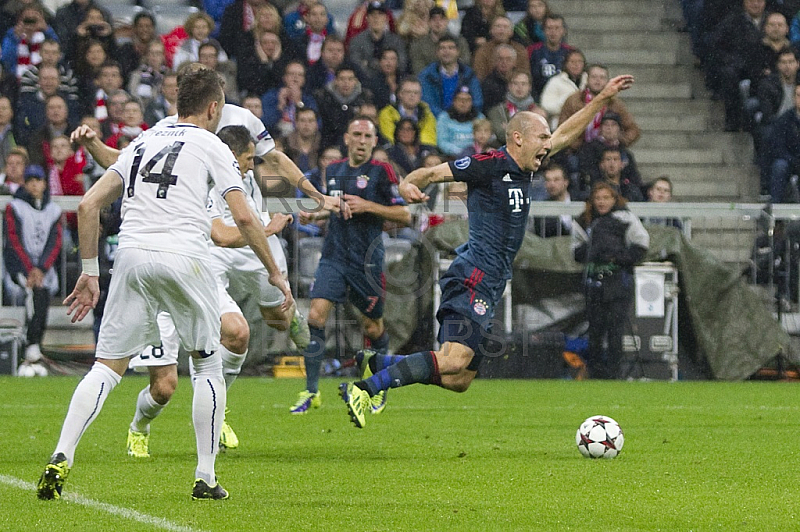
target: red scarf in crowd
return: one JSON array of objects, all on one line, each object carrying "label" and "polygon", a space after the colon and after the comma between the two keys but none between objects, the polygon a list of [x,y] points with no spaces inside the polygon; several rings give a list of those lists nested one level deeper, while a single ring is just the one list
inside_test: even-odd
[{"label": "red scarf in crowd", "polygon": [[22,75],[32,66],[38,66],[41,62],[40,48],[41,44],[45,39],[44,33],[40,31],[33,33],[29,41],[25,36],[21,39],[17,47],[17,62],[16,71],[17,79],[21,79]]},{"label": "red scarf in crowd", "polygon": [[[594,117],[592,121],[586,129],[585,134],[585,141],[590,142],[599,136],[602,119],[608,107],[603,106]],[[588,105],[593,99],[594,97],[587,87],[583,92],[583,100],[585,105]]]}]

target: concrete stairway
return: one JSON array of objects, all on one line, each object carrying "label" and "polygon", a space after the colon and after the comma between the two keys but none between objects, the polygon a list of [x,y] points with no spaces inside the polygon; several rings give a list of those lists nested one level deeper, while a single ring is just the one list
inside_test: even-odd
[{"label": "concrete stairway", "polygon": [[569,30],[568,41],[586,53],[588,63],[601,63],[608,66],[612,75],[631,73],[638,83],[623,95],[623,99],[642,129],[642,137],[632,148],[644,180],[648,181],[660,175],[668,175],[675,184],[675,200],[680,201],[712,201],[737,202],[754,200],[758,192],[758,176],[752,161],[751,142],[747,134],[722,133],[723,110],[720,104],[709,99],[703,85],[702,73],[694,68],[688,34],[676,32],[681,18],[678,0],[552,0],[551,9],[565,17]]}]

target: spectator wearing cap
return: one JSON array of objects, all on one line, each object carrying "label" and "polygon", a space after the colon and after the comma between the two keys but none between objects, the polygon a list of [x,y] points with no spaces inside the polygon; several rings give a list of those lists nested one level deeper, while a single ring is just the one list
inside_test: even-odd
[{"label": "spectator wearing cap", "polygon": [[522,72],[530,72],[527,50],[520,44],[512,40],[513,34],[513,24],[507,16],[498,16],[491,22],[490,33],[490,39],[476,50],[472,65],[476,75],[482,82],[497,66],[496,56],[500,47],[511,47],[514,51],[513,57],[514,62],[511,66],[514,70]]},{"label": "spectator wearing cap", "polygon": [[319,111],[322,124],[322,146],[340,146],[344,135],[351,119],[356,116],[356,109],[361,106],[368,97],[364,92],[356,74],[354,67],[342,64],[337,70],[334,80],[316,93],[315,98],[319,107]]},{"label": "spectator wearing cap", "polygon": [[437,118],[437,137],[439,149],[445,154],[455,157],[472,145],[474,141],[473,130],[473,121],[485,117],[473,104],[473,100],[468,87],[462,86],[458,90],[449,109],[441,113]]},{"label": "spectator wearing cap", "polygon": [[[366,0],[353,11],[349,18],[344,39],[345,46],[348,48],[353,38],[365,31],[368,27],[367,11],[370,4],[375,3],[375,0]],[[391,10],[387,5],[387,22],[390,32],[396,32],[396,27],[394,18]],[[385,3],[385,0],[377,0],[380,3]]]},{"label": "spectator wearing cap", "polygon": [[473,99],[473,105],[479,109],[483,109],[483,97],[480,82],[471,67],[458,60],[459,55],[456,39],[450,35],[446,35],[439,40],[437,47],[437,61],[429,65],[420,73],[419,77],[422,88],[422,98],[436,116],[451,106],[453,97],[458,87],[467,86]]},{"label": "spectator wearing cap", "polygon": [[349,59],[364,71],[376,71],[379,67],[379,60],[382,50],[389,48],[394,49],[398,55],[398,68],[400,72],[407,72],[406,46],[402,38],[390,31],[387,26],[387,8],[383,2],[372,1],[367,8],[367,30],[354,37],[350,43],[349,50]]},{"label": "spectator wearing cap", "polygon": [[[448,19],[445,11],[442,7],[434,6],[429,13],[428,24],[429,30],[427,35],[412,40],[409,46],[409,57],[412,73],[418,75],[426,66],[437,61],[437,45],[440,39],[446,35],[450,35],[448,31]],[[467,65],[471,63],[471,55],[466,39],[460,35],[454,37],[458,50],[458,60]]]},{"label": "spectator wearing cap", "polygon": [[391,142],[395,137],[395,126],[401,118],[411,118],[417,123],[420,131],[420,140],[421,144],[436,145],[437,141],[436,128],[436,118],[427,104],[421,100],[422,90],[420,82],[415,78],[405,78],[400,84],[398,91],[396,103],[388,105],[381,109],[378,115],[378,124],[381,135]]},{"label": "spectator wearing cap", "polygon": [[[3,281],[7,298],[5,302],[17,305],[25,305],[28,297],[32,298],[33,312],[27,323],[27,346],[25,355],[27,362],[35,362],[41,358],[40,344],[45,331],[50,298],[58,291],[58,279],[54,266],[60,255],[62,240],[60,220],[62,212],[60,207],[50,201],[45,172],[40,166],[32,165],[26,168],[24,175],[25,182],[16,192],[6,208],[4,223],[4,246],[3,250],[5,270]],[[27,295],[30,289],[31,296]]]},{"label": "spectator wearing cap", "polygon": [[634,183],[641,183],[641,176],[638,170],[633,153],[625,147],[620,138],[621,128],[621,120],[618,114],[608,111],[601,119],[599,135],[593,140],[584,144],[578,152],[579,172],[583,177],[584,189],[587,193],[590,187],[603,176],[599,166],[604,151],[608,148],[618,149],[621,159],[622,167],[621,173],[622,179]]}]

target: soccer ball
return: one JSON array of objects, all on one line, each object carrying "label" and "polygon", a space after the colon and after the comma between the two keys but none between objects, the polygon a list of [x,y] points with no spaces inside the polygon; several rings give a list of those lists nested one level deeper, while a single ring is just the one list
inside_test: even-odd
[{"label": "soccer ball", "polygon": [[624,442],[623,431],[617,422],[610,417],[598,415],[586,419],[580,426],[576,434],[576,443],[579,450],[584,457],[593,458],[614,458],[621,452]]},{"label": "soccer ball", "polygon": [[28,364],[21,364],[17,370],[17,376],[22,377],[31,378],[36,376],[36,371],[32,365]]}]

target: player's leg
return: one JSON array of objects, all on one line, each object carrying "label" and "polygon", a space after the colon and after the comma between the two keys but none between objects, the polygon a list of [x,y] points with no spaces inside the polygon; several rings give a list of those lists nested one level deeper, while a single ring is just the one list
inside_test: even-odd
[{"label": "player's leg", "polygon": [[318,408],[321,404],[321,395],[319,391],[319,380],[322,362],[325,350],[326,339],[325,330],[325,324],[335,302],[321,298],[313,298],[311,302],[308,321],[310,333],[310,342],[303,352],[306,374],[306,389],[299,394],[297,401],[289,411],[293,414],[305,414],[312,408]]},{"label": "player's leg", "polygon": [[[239,309],[230,297],[225,292],[225,296],[229,299],[228,304],[223,304],[221,320],[221,339],[220,352],[226,389],[230,388],[240,373],[248,352],[249,340],[249,325]],[[224,414],[224,418],[220,433],[220,447],[232,449],[238,448],[239,444],[238,437],[227,420],[228,412],[226,407]]]},{"label": "player's leg", "polygon": [[195,430],[198,461],[195,473],[195,482],[192,495],[194,499],[224,499],[228,497],[227,493],[217,482],[215,470],[215,460],[219,450],[219,444],[224,416],[227,394],[225,383],[222,377],[222,363],[220,355],[215,353],[209,355],[205,352],[193,352],[190,361],[193,367],[193,390],[192,417]]},{"label": "player's leg", "polygon": [[[362,312],[362,322],[365,338],[365,350],[356,354],[356,359],[360,372],[359,376],[361,380],[368,378],[373,374],[369,366],[369,355],[374,353],[381,356],[386,355],[388,350],[389,336],[384,324],[383,315],[385,296],[385,279],[381,268],[375,267],[371,269],[352,270],[347,276],[350,289],[350,301]],[[370,397],[370,413],[379,415],[386,407],[388,396],[388,390],[382,390]]]}]

